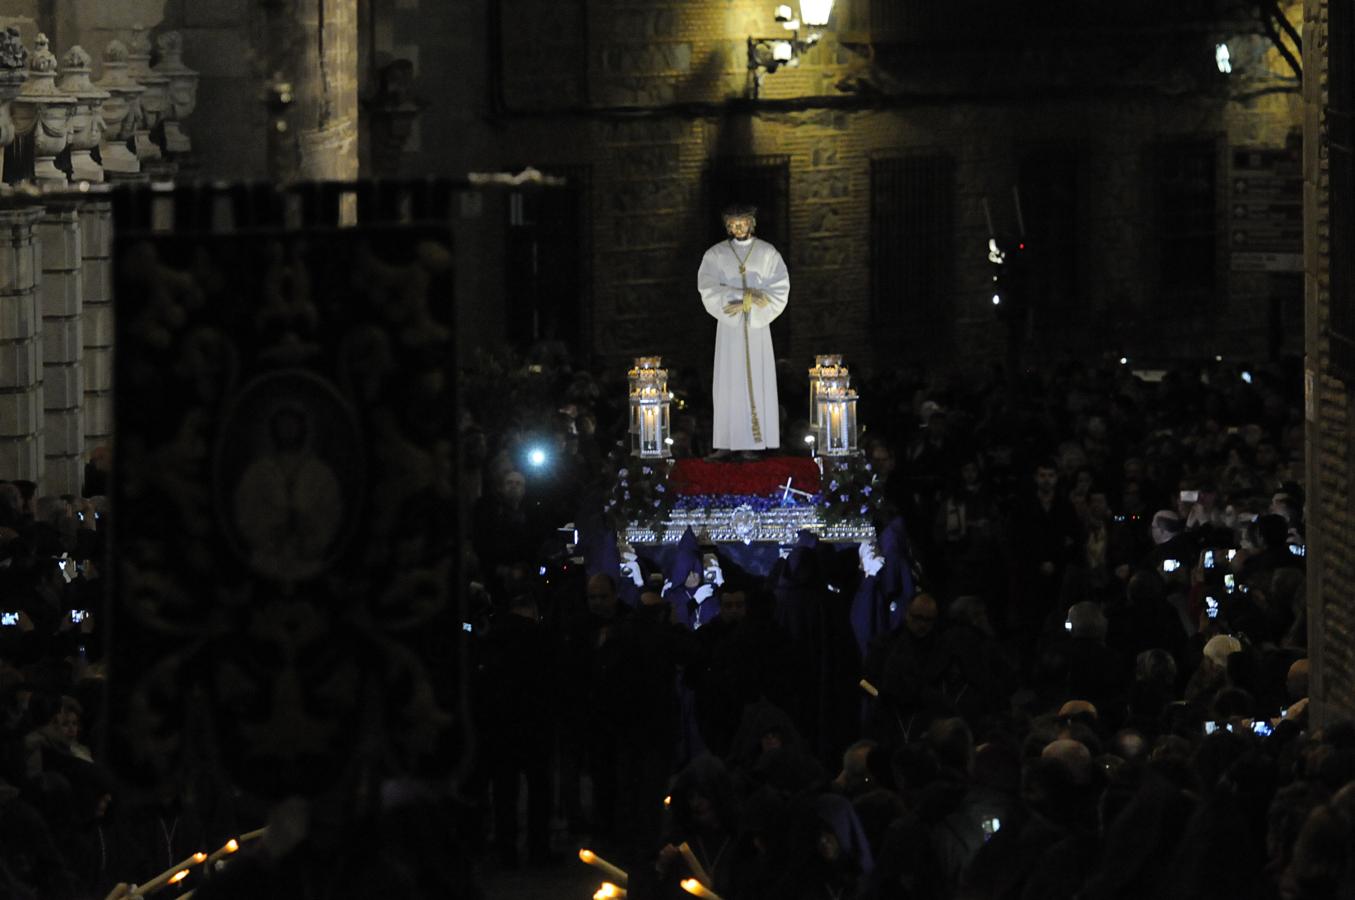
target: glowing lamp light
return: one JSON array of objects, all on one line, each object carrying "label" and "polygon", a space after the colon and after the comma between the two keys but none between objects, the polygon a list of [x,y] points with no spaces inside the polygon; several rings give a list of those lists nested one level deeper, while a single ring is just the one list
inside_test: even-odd
[{"label": "glowing lamp light", "polygon": [[1226,75],[1232,72],[1231,56],[1229,48],[1226,43],[1218,43],[1215,47],[1215,61],[1219,72]]},{"label": "glowing lamp light", "polygon": [[824,27],[828,24],[833,7],[833,0],[800,0],[801,19],[808,27]]},{"label": "glowing lamp light", "polygon": [[527,455],[527,460],[530,465],[535,468],[540,468],[545,465],[547,458],[545,451],[538,447],[530,450]]},{"label": "glowing lamp light", "polygon": [[634,367],[629,371],[629,395],[631,454],[643,458],[667,458],[671,456],[671,403],[674,397],[667,384],[667,370],[661,367],[661,357],[642,357],[636,359]]},{"label": "glowing lamp light", "polygon": [[992,297],[992,305],[997,306],[1001,304],[1001,299],[999,294],[994,294]]},{"label": "glowing lamp light", "polygon": [[825,456],[847,456],[855,454],[858,448],[857,407],[858,396],[854,390],[835,386],[825,393],[819,404],[818,443],[820,453]]},{"label": "glowing lamp light", "polygon": [[850,387],[850,372],[843,362],[842,354],[820,354],[815,357],[815,365],[808,370],[809,380],[809,425],[815,431],[820,430],[821,400],[828,391],[839,388],[844,389]]},{"label": "glowing lamp light", "polygon": [[1127,365],[1129,361],[1127,357],[1121,356],[1118,362],[1122,365]]}]

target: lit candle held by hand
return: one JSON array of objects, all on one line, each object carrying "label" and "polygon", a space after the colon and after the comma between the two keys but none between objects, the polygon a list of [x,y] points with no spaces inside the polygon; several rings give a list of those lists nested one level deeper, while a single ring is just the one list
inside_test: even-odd
[{"label": "lit candle held by hand", "polygon": [[623,887],[628,886],[628,874],[623,870],[598,856],[589,849],[580,849],[578,854],[581,861],[597,868],[604,872],[612,882]]}]

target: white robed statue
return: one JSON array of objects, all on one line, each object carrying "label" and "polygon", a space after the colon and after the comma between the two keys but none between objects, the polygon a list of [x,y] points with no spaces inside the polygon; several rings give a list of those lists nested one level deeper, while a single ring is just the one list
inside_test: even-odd
[{"label": "white robed statue", "polygon": [[736,451],[751,459],[760,451],[779,447],[779,413],[774,354],[769,325],[786,309],[790,285],[789,272],[779,252],[771,244],[755,237],[756,207],[738,205],[726,209],[723,216],[728,239],[712,246],[704,255],[698,273],[698,287],[705,310],[718,321],[715,348],[713,386],[713,459],[727,458]]}]

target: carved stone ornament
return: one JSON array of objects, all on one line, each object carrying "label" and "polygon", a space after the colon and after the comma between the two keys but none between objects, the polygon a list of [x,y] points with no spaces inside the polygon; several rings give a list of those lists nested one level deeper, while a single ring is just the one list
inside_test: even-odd
[{"label": "carved stone ornament", "polygon": [[21,40],[19,29],[15,26],[9,26],[0,32],[0,168],[3,168],[4,150],[15,138],[15,128],[10,116],[10,104],[27,78],[26,70],[28,53]]},{"label": "carved stone ornament", "polygon": [[181,34],[176,31],[167,31],[157,38],[160,60],[152,69],[155,73],[168,78],[168,107],[164,114],[164,147],[167,152],[181,154],[191,152],[191,139],[182,129],[181,122],[195,111],[199,73],[183,64],[182,56],[183,44]]},{"label": "carved stone ornament", "polygon": [[14,25],[9,25],[0,36],[0,70],[21,71],[27,68],[28,60],[28,52],[22,41],[20,29]]},{"label": "carved stone ornament", "polygon": [[109,92],[96,87],[90,82],[91,60],[89,54],[78,45],[71,48],[63,57],[60,77],[57,83],[58,89],[76,99],[68,125],[68,140],[71,153],[71,177],[73,181],[97,183],[104,181],[103,169],[93,160],[92,151],[99,145],[105,127],[101,107],[110,96]]},{"label": "carved stone ornament", "polygon": [[32,134],[34,143],[34,179],[40,183],[63,184],[67,182],[67,175],[55,166],[55,158],[67,145],[69,119],[76,102],[74,98],[58,89],[55,82],[58,65],[45,34],[40,33],[37,37],[27,80],[13,102],[13,117],[18,135]]},{"label": "carved stone ornament", "polygon": [[132,138],[133,148],[139,160],[157,159],[161,157],[160,147],[151,140],[151,133],[160,124],[169,103],[169,78],[152,70],[149,63],[151,56],[151,43],[149,34],[143,26],[135,25],[128,46],[128,71],[131,77],[145,88],[140,100],[140,118],[136,125]]},{"label": "carved stone ornament", "polygon": [[128,145],[140,116],[140,98],[146,89],[132,78],[129,72],[128,51],[125,43],[114,39],[106,46],[103,59],[103,78],[94,85],[110,94],[100,109],[104,127],[100,155],[105,172],[122,176],[136,176],[140,171],[140,164]]}]

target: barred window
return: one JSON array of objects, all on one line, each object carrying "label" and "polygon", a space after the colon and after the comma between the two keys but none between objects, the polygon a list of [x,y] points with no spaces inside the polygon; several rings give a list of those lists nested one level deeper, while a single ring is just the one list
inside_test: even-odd
[{"label": "barred window", "polygon": [[871,166],[871,288],[874,325],[883,331],[923,328],[949,330],[954,260],[955,165],[951,156],[937,155],[873,160]]}]

